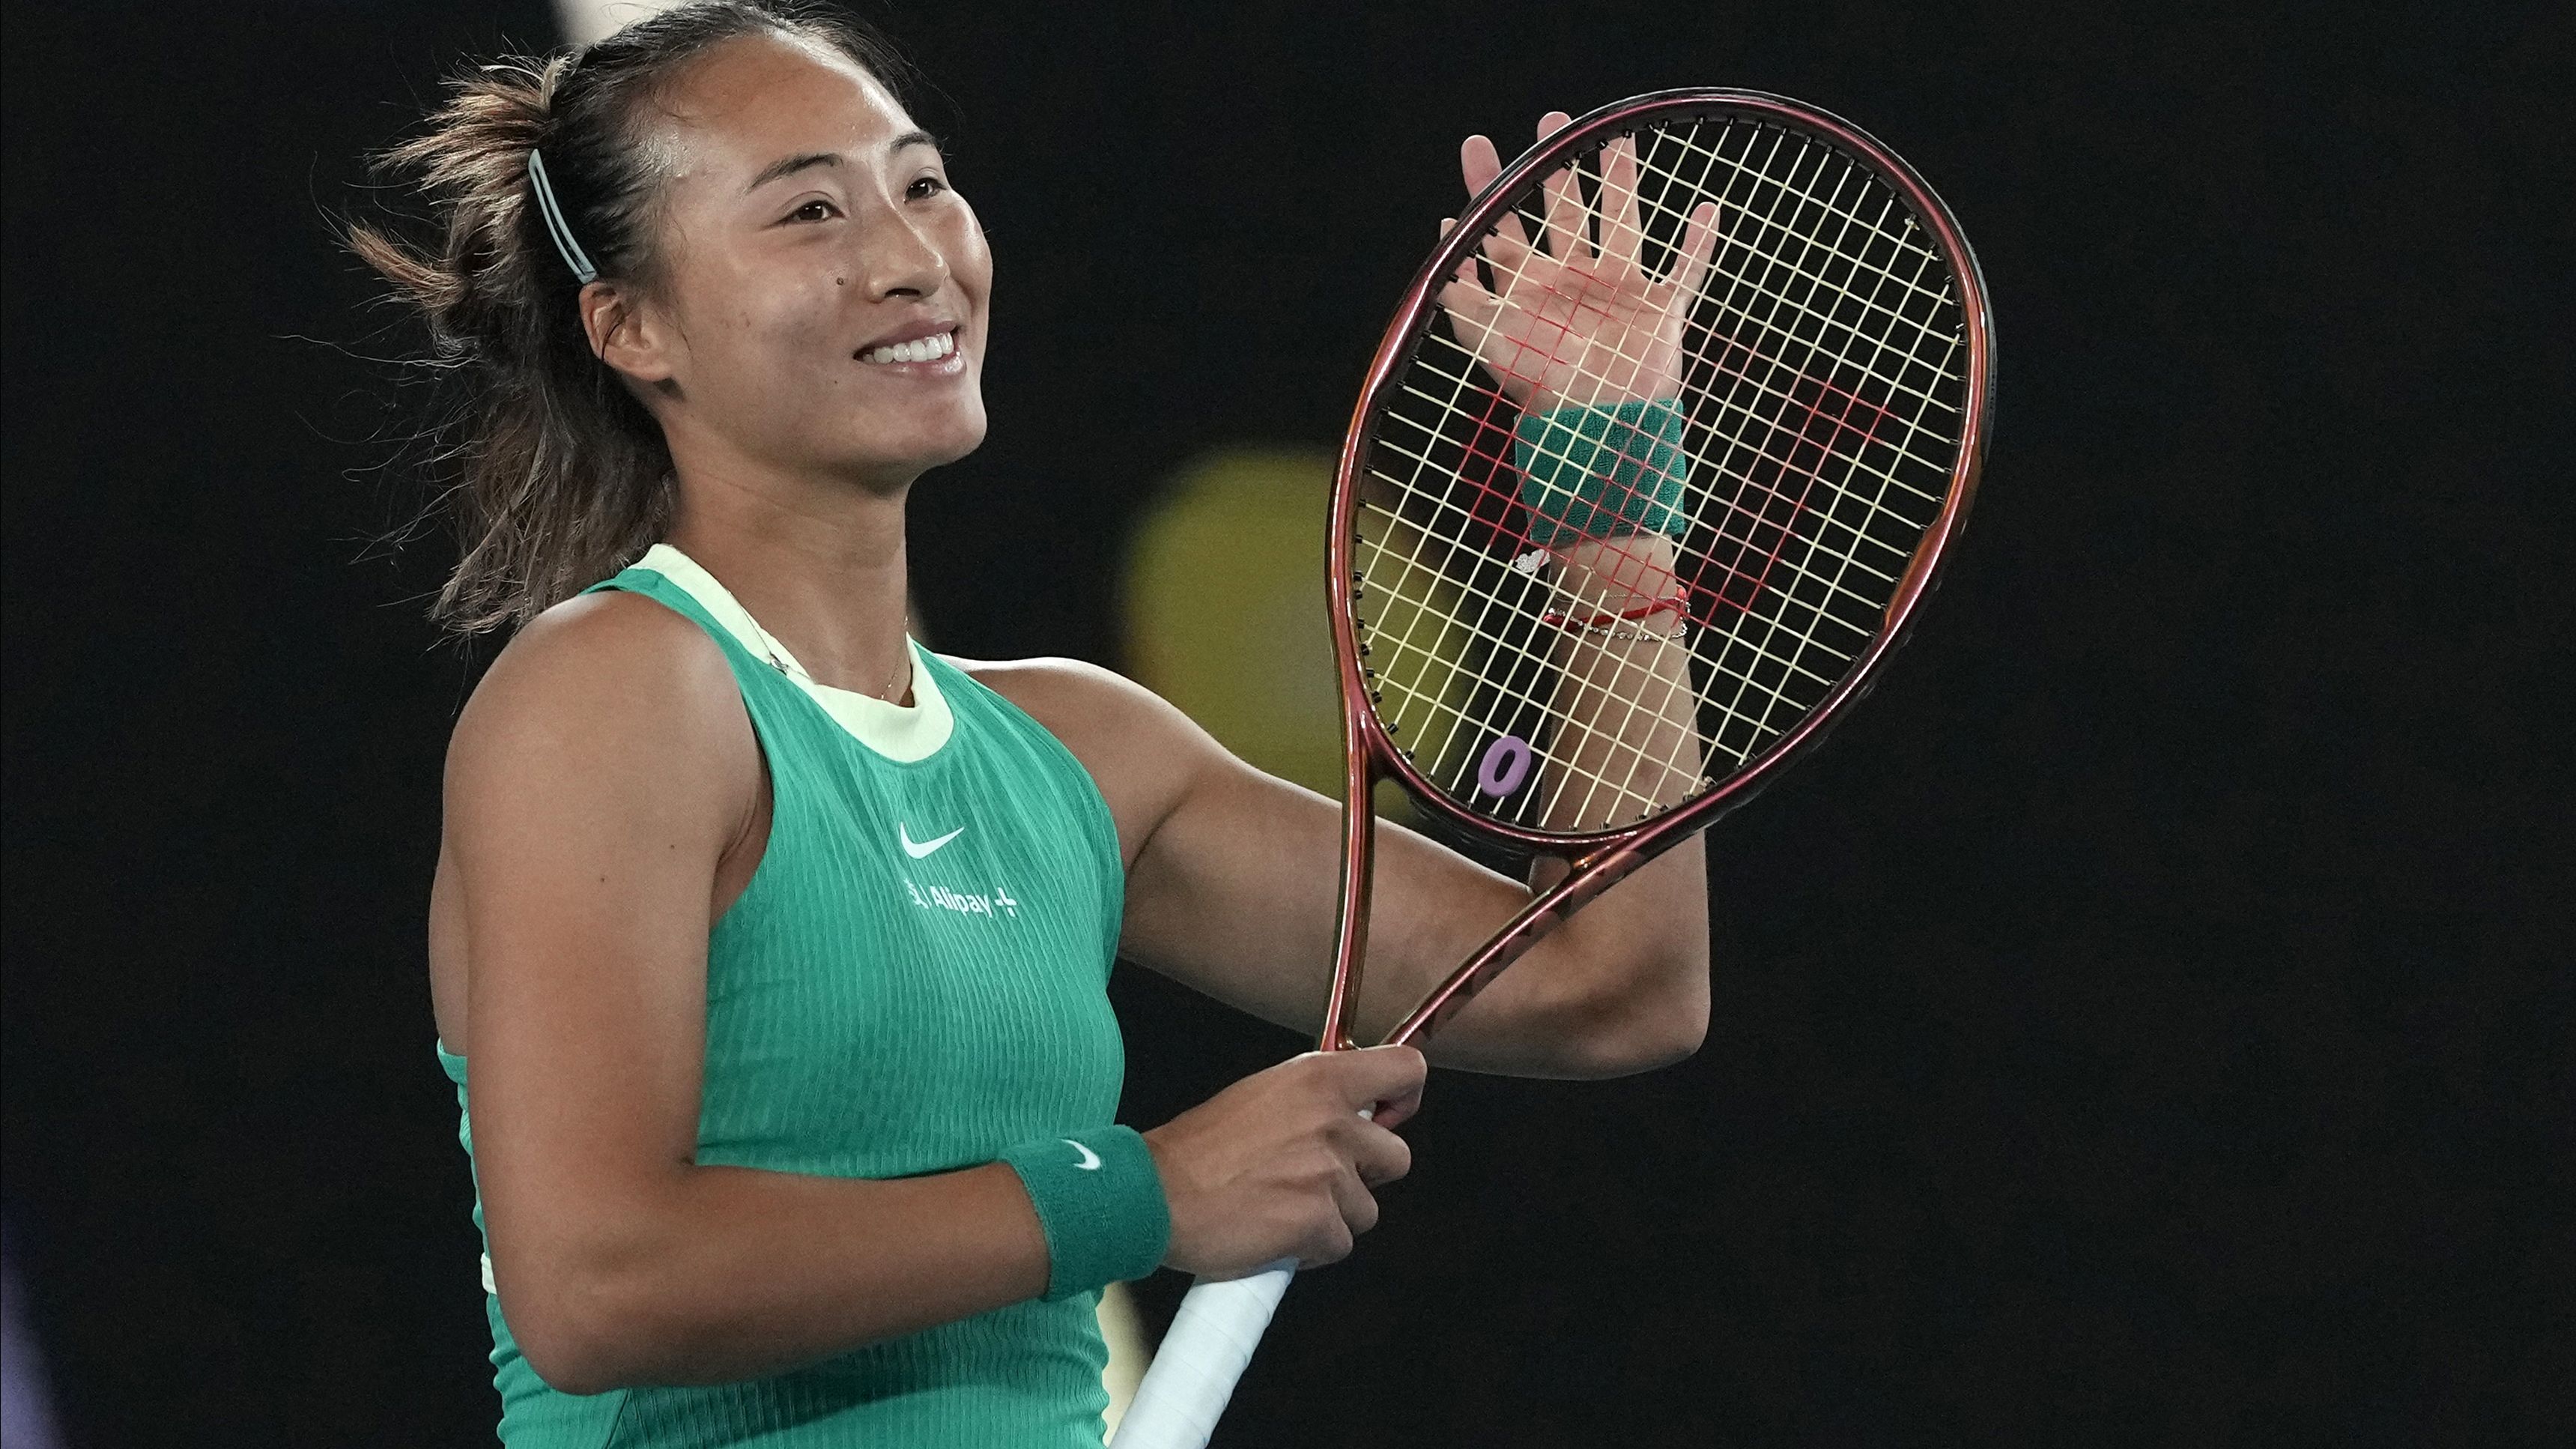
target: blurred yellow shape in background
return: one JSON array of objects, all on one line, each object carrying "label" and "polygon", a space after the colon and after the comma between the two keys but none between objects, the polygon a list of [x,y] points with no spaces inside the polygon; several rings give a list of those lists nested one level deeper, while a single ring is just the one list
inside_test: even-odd
[{"label": "blurred yellow shape in background", "polygon": [[[1127,665],[1136,678],[1182,709],[1232,751],[1259,769],[1339,798],[1343,779],[1340,712],[1325,591],[1324,541],[1335,455],[1324,450],[1244,447],[1214,451],[1181,468],[1131,536],[1124,595]],[[1403,701],[1397,740],[1430,764],[1445,749],[1461,705],[1456,661],[1467,642],[1455,587],[1433,567],[1399,565],[1420,555],[1411,526],[1374,511],[1364,523],[1372,582],[1362,605],[1378,641],[1405,641],[1368,661],[1384,675],[1390,707]]]}]

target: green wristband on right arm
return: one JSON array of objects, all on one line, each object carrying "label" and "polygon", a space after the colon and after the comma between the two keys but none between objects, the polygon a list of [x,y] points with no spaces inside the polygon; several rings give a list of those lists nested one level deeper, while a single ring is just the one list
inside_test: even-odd
[{"label": "green wristband on right arm", "polygon": [[1168,1249],[1171,1224],[1164,1190],[1149,1147],[1134,1129],[1113,1125],[1020,1144],[1002,1154],[1027,1191],[1047,1240],[1051,1262],[1045,1300],[1056,1301],[1152,1273]]},{"label": "green wristband on right arm", "polygon": [[1689,420],[1672,400],[1630,400],[1613,405],[1573,406],[1523,414],[1515,429],[1515,460],[1524,475],[1519,499],[1531,514],[1530,541],[1541,548],[1558,548],[1586,540],[1645,534],[1678,535],[1687,524],[1683,506],[1689,462],[1681,447]]}]

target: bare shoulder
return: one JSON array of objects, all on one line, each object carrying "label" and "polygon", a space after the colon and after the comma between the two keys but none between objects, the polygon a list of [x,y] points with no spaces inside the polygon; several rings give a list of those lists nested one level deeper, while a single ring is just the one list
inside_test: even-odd
[{"label": "bare shoulder", "polygon": [[1046,657],[1006,661],[975,660],[940,656],[1037,719],[1089,763],[1086,747],[1121,753],[1216,748],[1213,740],[1181,711],[1144,686],[1102,666],[1070,658]]},{"label": "bare shoulder", "polygon": [[554,606],[521,628],[499,655],[469,700],[465,714],[540,711],[563,707],[595,707],[616,701],[658,709],[686,705],[720,680],[729,681],[730,671],[719,648],[691,620],[648,598],[624,591],[581,596]]},{"label": "bare shoulder", "polygon": [[1065,744],[1090,773],[1109,804],[1132,862],[1136,849],[1206,770],[1232,763],[1232,757],[1194,721],[1145,686],[1098,665],[1067,658],[985,661],[941,656],[1030,715]]},{"label": "bare shoulder", "polygon": [[1045,657],[1014,660],[980,660],[944,655],[938,656],[1054,729],[1059,716],[1077,729],[1095,720],[1135,723],[1128,715],[1149,716],[1165,711],[1178,713],[1147,688],[1105,667],[1073,658]]},{"label": "bare shoulder", "polygon": [[513,775],[521,769],[611,761],[651,770],[679,757],[722,765],[735,753],[756,768],[756,748],[724,653],[693,621],[648,598],[622,591],[578,596],[549,610],[521,629],[477,686],[458,722],[448,757],[451,786],[460,774],[500,766]]}]

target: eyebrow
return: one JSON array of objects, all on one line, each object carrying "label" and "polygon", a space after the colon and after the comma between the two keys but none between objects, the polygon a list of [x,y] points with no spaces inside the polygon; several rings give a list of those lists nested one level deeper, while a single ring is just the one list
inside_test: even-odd
[{"label": "eyebrow", "polygon": [[[838,167],[844,159],[839,153],[805,153],[781,158],[761,170],[745,188],[746,193],[756,191],[772,182],[804,170],[816,167]],[[889,153],[899,152],[912,146],[928,146],[938,151],[940,144],[935,136],[924,130],[914,129],[896,137],[886,146]]]},{"label": "eyebrow", "polygon": [[774,181],[803,170],[820,166],[838,167],[844,158],[835,153],[807,153],[786,157],[773,162],[757,174],[745,188],[746,193],[756,191]]}]

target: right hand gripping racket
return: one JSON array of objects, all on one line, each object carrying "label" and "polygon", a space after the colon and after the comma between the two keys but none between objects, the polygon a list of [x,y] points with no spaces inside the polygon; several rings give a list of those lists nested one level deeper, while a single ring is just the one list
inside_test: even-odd
[{"label": "right hand gripping racket", "polygon": [[[1941,200],[1892,152],[1844,120],[1774,95],[1700,88],[1618,101],[1554,132],[1485,186],[1414,279],[1378,350],[1339,461],[1328,542],[1332,626],[1346,720],[1345,839],[1335,977],[1321,1047],[1346,1048],[1361,976],[1378,780],[1397,780],[1433,823],[1571,866],[1406,1016],[1387,1040],[1418,1039],[1548,931],[1623,876],[1743,802],[1865,693],[1931,584],[1971,500],[1986,438],[1994,359],[1984,283],[1965,237]],[[1294,1269],[1192,1287],[1116,1435],[1117,1449],[1197,1449],[1206,1444]]]}]

